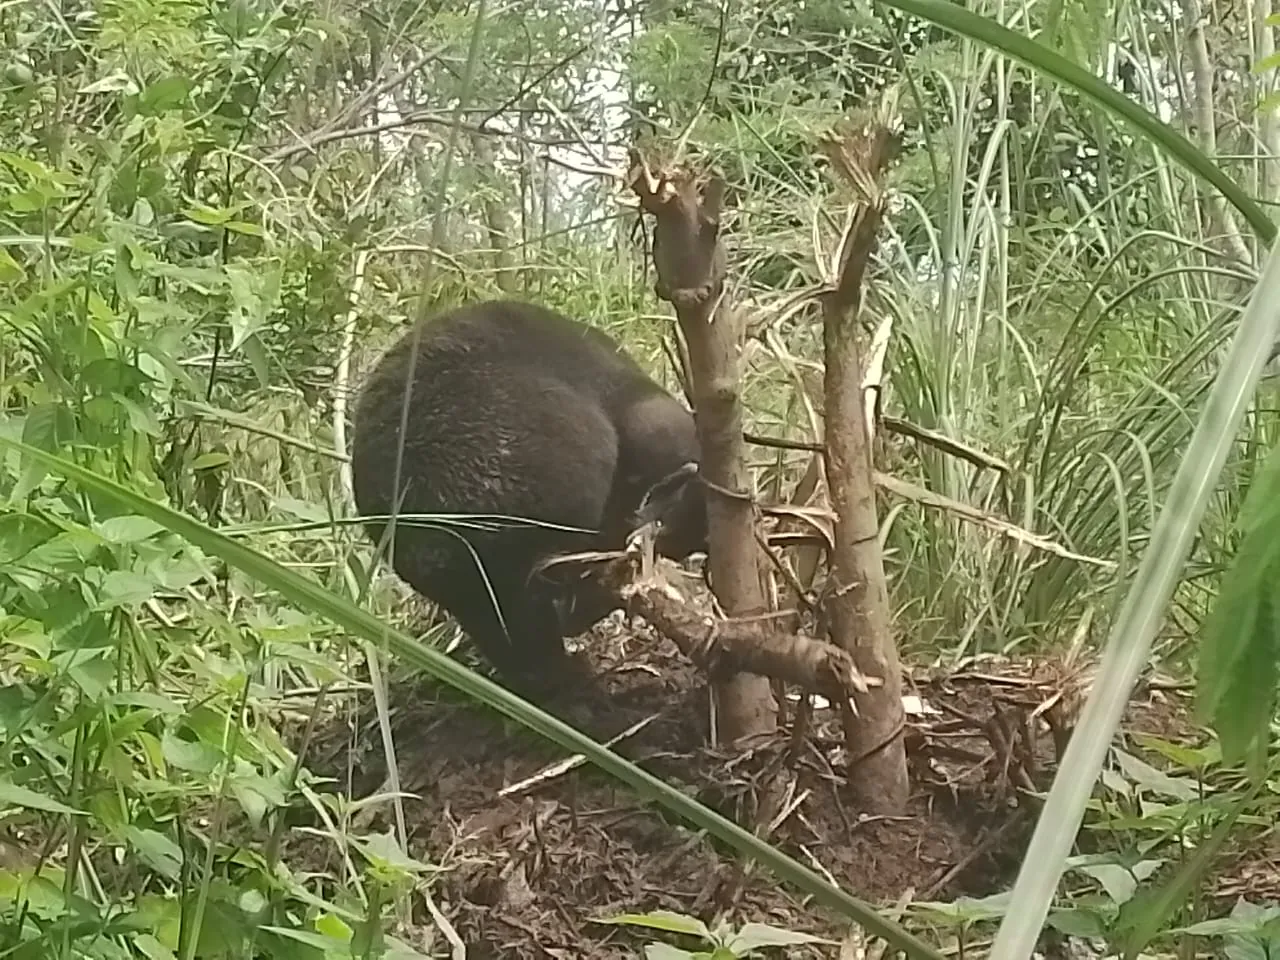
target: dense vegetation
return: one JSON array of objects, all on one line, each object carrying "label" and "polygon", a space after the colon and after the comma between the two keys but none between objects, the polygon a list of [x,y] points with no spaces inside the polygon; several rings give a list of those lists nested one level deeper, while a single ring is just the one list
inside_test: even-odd
[{"label": "dense vegetation", "polygon": [[[851,110],[890,100],[902,115],[906,137],[864,313],[865,333],[888,332],[882,412],[982,451],[1008,469],[986,469],[894,432],[879,436],[877,469],[1067,547],[1043,552],[938,508],[885,493],[879,500],[893,607],[904,661],[948,670],[981,653],[1060,660],[1063,649],[1101,644],[1150,535],[1267,250],[1244,221],[1160,149],[1071,89],[896,9],[864,2],[583,4],[342,4],[102,0],[0,7],[0,436],[39,448],[209,525],[398,627],[411,626],[402,584],[370,568],[371,550],[352,527],[343,460],[348,400],[371,359],[421,308],[502,294],[533,299],[607,328],[674,389],[668,307],[654,296],[641,219],[618,177],[629,142],[683,137],[728,180],[731,293],[750,313],[744,395],[753,433],[813,441],[822,332],[794,298],[826,277],[839,224],[817,138]],[[367,831],[336,785],[313,777],[301,749],[343,698],[373,702],[386,729],[386,697],[411,671],[327,616],[110,497],[8,447],[0,455],[0,729],[0,955],[18,958],[406,956],[450,949],[430,893],[438,874],[402,849],[399,830]],[[1265,867],[1275,790],[1248,792],[1213,740],[1186,727],[1141,741],[1147,760],[1119,751],[1089,809],[1089,852],[1074,859],[1053,920],[1061,932],[1121,940],[1156,915],[1169,943],[1256,950],[1239,938],[1277,916]],[[1061,53],[1184,131],[1264,206],[1280,201],[1280,126],[1272,113],[1274,28],[1250,5],[1047,3],[982,10]],[[1235,516],[1276,435],[1274,389],[1265,380],[1218,482],[1151,660],[1162,677],[1190,678],[1203,625],[1242,536]],[[807,453],[752,450],[762,489],[780,500],[803,481]],[[957,931],[999,915],[1000,901],[932,904],[912,918]],[[1166,909],[1149,877],[1190,877]],[[304,833],[327,852],[307,857],[290,840]],[[1271,666],[1253,694],[1269,709]],[[1265,866],[1235,865],[1245,848]],[[308,827],[285,813],[310,807]]]}]

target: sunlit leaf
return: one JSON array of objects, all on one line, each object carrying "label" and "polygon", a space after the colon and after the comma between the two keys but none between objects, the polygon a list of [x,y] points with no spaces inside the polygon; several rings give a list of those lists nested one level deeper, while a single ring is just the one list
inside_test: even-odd
[{"label": "sunlit leaf", "polygon": [[1147,790],[1184,801],[1195,800],[1201,795],[1195,782],[1184,778],[1176,778],[1163,773],[1141,759],[1116,747],[1113,752],[1119,766],[1124,774],[1130,781]]},{"label": "sunlit leaf", "polygon": [[194,86],[190,78],[177,74],[161,78],[150,84],[139,94],[139,111],[146,114],[157,114],[184,107]]},{"label": "sunlit leaf", "polygon": [[13,256],[4,248],[0,246],[0,285],[18,284],[26,277],[25,271]]},{"label": "sunlit leaf", "polygon": [[116,71],[80,88],[79,93],[84,94],[92,94],[125,91],[132,93],[137,93],[137,85],[129,76],[122,71]]},{"label": "sunlit leaf", "polygon": [[783,929],[760,923],[751,922],[743,925],[729,941],[728,946],[737,955],[743,955],[746,951],[773,946],[787,946],[805,944],[823,944],[834,945],[833,941],[797,931]]},{"label": "sunlit leaf", "polygon": [[219,765],[222,759],[222,753],[203,743],[184,740],[166,733],[162,741],[164,759],[172,766],[192,772],[205,774],[213,772]]}]

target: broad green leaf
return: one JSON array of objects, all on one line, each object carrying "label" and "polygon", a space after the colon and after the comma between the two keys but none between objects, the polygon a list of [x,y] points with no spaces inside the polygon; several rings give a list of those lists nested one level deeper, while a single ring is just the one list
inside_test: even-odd
[{"label": "broad green leaf", "polygon": [[431,958],[398,939],[387,935],[384,944],[384,960],[433,960]]},{"label": "broad green leaf", "polygon": [[0,285],[8,285],[20,283],[25,277],[25,271],[9,252],[0,246]]},{"label": "broad green leaf", "polygon": [[189,78],[178,74],[173,74],[153,82],[142,91],[138,98],[140,112],[153,115],[181,108],[185,106],[193,88],[193,83]]},{"label": "broad green leaf", "polygon": [[132,940],[133,944],[143,955],[148,960],[177,960],[176,954],[165,946],[152,934],[145,933],[139,935]]},{"label": "broad green leaf", "polygon": [[132,544],[149,539],[166,528],[149,518],[136,515],[123,515],[105,519],[95,526],[97,531],[106,541],[116,544]]},{"label": "broad green leaf", "polygon": [[260,385],[263,389],[267,389],[270,384],[268,355],[263,342],[257,330],[253,330],[246,336],[241,346],[242,352],[249,362]]},{"label": "broad green leaf", "polygon": [[32,551],[46,543],[58,534],[58,528],[43,518],[31,514],[16,512],[0,513],[0,564],[6,565],[15,563],[23,559]]},{"label": "broad green leaf", "polygon": [[194,222],[204,225],[213,226],[219,226],[225,223],[234,216],[234,210],[213,208],[204,206],[192,206],[185,211],[185,215]]},{"label": "broad green leaf", "polygon": [[148,408],[123,395],[113,394],[113,398],[120,406],[124,410],[130,426],[136,432],[155,438],[163,437],[163,431],[153,412]]},{"label": "broad green leaf", "polygon": [[0,781],[0,804],[16,806],[64,815],[83,815],[85,811],[75,809],[53,798],[13,783],[6,779]]},{"label": "broad green leaf", "polygon": [[60,533],[31,550],[24,562],[34,568],[57,574],[81,570],[102,547],[103,541],[93,530],[77,527]]},{"label": "broad green leaf", "polygon": [[262,237],[265,235],[262,227],[256,224],[244,221],[234,220],[226,221],[225,227],[229,232],[258,237]]},{"label": "broad green leaf", "polygon": [[139,606],[154,595],[157,585],[153,578],[128,570],[107,572],[99,588],[99,610],[111,610],[119,607],[132,608]]},{"label": "broad green leaf", "polygon": [[164,758],[169,765],[195,773],[212,773],[218,766],[222,759],[222,754],[207,744],[180,739],[166,732],[162,741]]},{"label": "broad green leaf", "polygon": [[342,919],[332,914],[323,914],[315,919],[315,927],[320,934],[341,943],[349,943],[353,934],[352,928],[345,923]]},{"label": "broad green leaf", "polygon": [[422,873],[429,869],[426,865],[407,855],[400,847],[392,830],[353,841],[369,860],[380,861],[379,865],[393,868],[411,873]]},{"label": "broad green leaf", "polygon": [[152,380],[134,365],[113,357],[100,357],[90,360],[82,366],[79,377],[81,384],[96,391],[109,394],[118,391],[137,390],[150,384]]},{"label": "broad green leaf", "polygon": [[13,152],[0,151],[0,162],[11,168],[16,173],[22,174],[28,181],[43,182],[51,179],[53,171],[34,158]]},{"label": "broad green leaf", "polygon": [[233,336],[228,349],[232,354],[238,352],[246,340],[258,331],[266,321],[270,305],[264,297],[263,282],[254,265],[243,263],[230,263],[225,268],[232,305],[229,321]]},{"label": "broad green leaf", "polygon": [[220,468],[230,463],[230,456],[224,451],[209,451],[201,454],[192,461],[191,468],[194,472]]},{"label": "broad green leaf", "polygon": [[1134,732],[1132,738],[1134,743],[1146,750],[1160,755],[1176,765],[1195,771],[1203,771],[1213,764],[1220,762],[1220,752],[1213,743],[1198,748],[1170,742],[1159,737]]},{"label": "broad green leaf", "polygon": [[69,908],[68,900],[54,878],[61,880],[61,870],[47,870],[37,876],[28,871],[17,874],[6,871],[0,873],[0,898],[20,907],[45,920],[54,921],[66,915]]},{"label": "broad green leaf", "polygon": [[1272,716],[1277,660],[1280,655],[1280,613],[1274,601],[1276,577],[1280,577],[1280,447],[1272,451],[1255,477],[1236,524],[1243,533],[1240,546],[1220,586],[1219,594],[1206,621],[1197,667],[1197,714],[1212,724],[1221,741],[1224,760],[1231,763],[1245,755],[1251,747],[1264,745]]},{"label": "broad green leaf", "polygon": [[661,943],[654,943],[645,945],[645,960],[700,960],[711,956],[707,952],[692,953],[673,946]]},{"label": "broad green leaf", "polygon": [[124,837],[139,854],[142,860],[164,876],[172,880],[178,880],[184,859],[182,849],[168,837],[154,830],[129,825],[122,832]]},{"label": "broad green leaf", "polygon": [[1115,748],[1113,752],[1124,775],[1134,783],[1151,791],[1186,802],[1195,800],[1201,795],[1196,783],[1185,778],[1172,777],[1158,770],[1139,758],[1119,748]]},{"label": "broad green leaf", "polygon": [[1265,73],[1280,67],[1280,52],[1275,52],[1257,61],[1251,68],[1251,72],[1258,74]]},{"label": "broad green leaf", "polygon": [[274,503],[276,509],[308,522],[319,523],[327,523],[329,519],[328,513],[322,505],[296,499],[292,497],[281,496],[275,498]]},{"label": "broad green leaf", "polygon": [[1254,476],[1235,524],[1235,528],[1246,534],[1252,533],[1273,534],[1280,528],[1280,508],[1276,505],[1280,496],[1280,446],[1273,447]]},{"label": "broad green leaf", "polygon": [[1123,905],[1131,899],[1136,891],[1139,883],[1146,880],[1162,865],[1163,860],[1142,861],[1131,869],[1118,863],[1108,863],[1100,862],[1076,865],[1074,869],[1098,882],[1115,905]]},{"label": "broad green leaf", "polygon": [[1258,602],[1257,630],[1250,636],[1250,642],[1236,666],[1231,683],[1219,709],[1214,714],[1213,725],[1221,743],[1224,763],[1233,763],[1245,760],[1255,777],[1264,777],[1270,727],[1274,714],[1277,677],[1277,659],[1280,655],[1280,623],[1276,623],[1279,612],[1274,598],[1265,595]]},{"label": "broad green leaf", "polygon": [[262,929],[323,951],[323,957],[327,960],[344,960],[353,956],[348,948],[349,940],[314,932],[292,928],[268,925],[264,925]]},{"label": "broad green leaf", "polygon": [[744,955],[747,951],[773,946],[787,946],[805,944],[816,944],[835,945],[833,941],[797,931],[783,929],[760,923],[751,922],[743,925],[737,933],[729,942],[728,946],[738,956]]},{"label": "broad green leaf", "polygon": [[48,659],[52,649],[52,641],[36,622],[31,620],[25,620],[16,626],[12,626],[0,633],[0,642],[6,645],[31,652],[41,659]]},{"label": "broad green leaf", "polygon": [[284,805],[286,801],[284,794],[276,784],[255,774],[238,774],[230,779],[229,788],[255,828],[261,825],[265,816],[270,810]]},{"label": "broad green leaf", "polygon": [[968,922],[985,921],[1003,918],[1008,913],[1010,896],[1007,890],[983,898],[959,897],[950,902],[931,902],[919,901],[912,904],[910,909],[934,914],[952,920],[963,920]]},{"label": "broad green leaf", "polygon": [[[57,450],[70,441],[75,431],[74,421],[70,412],[60,403],[45,403],[32,406],[28,409],[23,425],[22,442],[43,450]],[[45,468],[37,462],[33,462],[28,458],[23,458],[23,471],[10,496],[10,503],[18,503],[37,489],[45,477]]]},{"label": "broad green leaf", "polygon": [[710,940],[711,932],[702,921],[697,918],[665,910],[656,910],[645,914],[623,914],[605,918],[599,918],[597,922],[603,923],[634,926],[674,933],[684,934]]},{"label": "broad green leaf", "polygon": [[1235,910],[1231,916],[1203,921],[1179,928],[1171,932],[1203,937],[1223,937],[1231,935],[1256,936],[1267,923],[1280,919],[1280,907],[1260,908],[1241,900],[1237,905],[1252,906],[1259,913],[1254,915],[1236,915]]},{"label": "broad green leaf", "polygon": [[1047,921],[1047,926],[1065,935],[1084,939],[1095,938],[1105,938],[1111,925],[1111,916],[1103,917],[1099,911],[1083,907],[1077,907],[1071,909],[1051,911]]}]

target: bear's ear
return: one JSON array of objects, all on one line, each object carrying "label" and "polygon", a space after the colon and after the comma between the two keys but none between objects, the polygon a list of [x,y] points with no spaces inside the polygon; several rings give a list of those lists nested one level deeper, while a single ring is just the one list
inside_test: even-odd
[{"label": "bear's ear", "polygon": [[677,560],[683,560],[691,554],[707,551],[707,520],[700,473],[697,462],[688,462],[652,486],[643,499],[633,518],[635,528],[655,524],[660,528],[656,545],[660,553]]},{"label": "bear's ear", "polygon": [[698,482],[699,465],[691,460],[656,483],[646,492],[635,514],[635,525],[639,526],[649,522],[664,520],[671,512],[690,484]]}]

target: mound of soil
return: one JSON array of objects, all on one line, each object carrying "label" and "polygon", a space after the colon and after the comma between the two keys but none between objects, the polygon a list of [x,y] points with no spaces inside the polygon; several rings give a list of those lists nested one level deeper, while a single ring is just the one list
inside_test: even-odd
[{"label": "mound of soil", "polygon": [[[789,721],[775,738],[732,753],[708,747],[708,699],[705,682],[667,642],[614,620],[600,625],[578,654],[590,664],[596,683],[553,710],[622,755],[767,839],[853,894],[880,904],[910,893],[915,902],[992,894],[1011,883],[1035,819],[1026,791],[1044,789],[1051,780],[1055,742],[1044,730],[1074,709],[1071,683],[1060,667],[999,662],[963,673],[917,679],[906,733],[914,794],[904,817],[868,817],[849,807],[843,741],[835,711],[819,703],[795,737]],[[720,843],[689,829],[585,762],[569,768],[561,749],[428,680],[394,688],[392,716],[400,789],[414,795],[403,802],[412,855],[440,871],[432,889],[437,908],[472,958],[638,957],[644,941],[627,928],[597,922],[611,915],[665,909],[694,915],[707,922],[762,922],[840,940],[848,929],[758,867],[741,865]],[[358,726],[335,725],[316,743],[309,768],[337,778],[357,798],[389,788],[377,721],[368,709]],[[374,832],[393,823],[389,802],[369,807],[353,829]],[[835,957],[835,947],[787,955]],[[797,714],[797,700],[789,699],[788,720]]]}]

